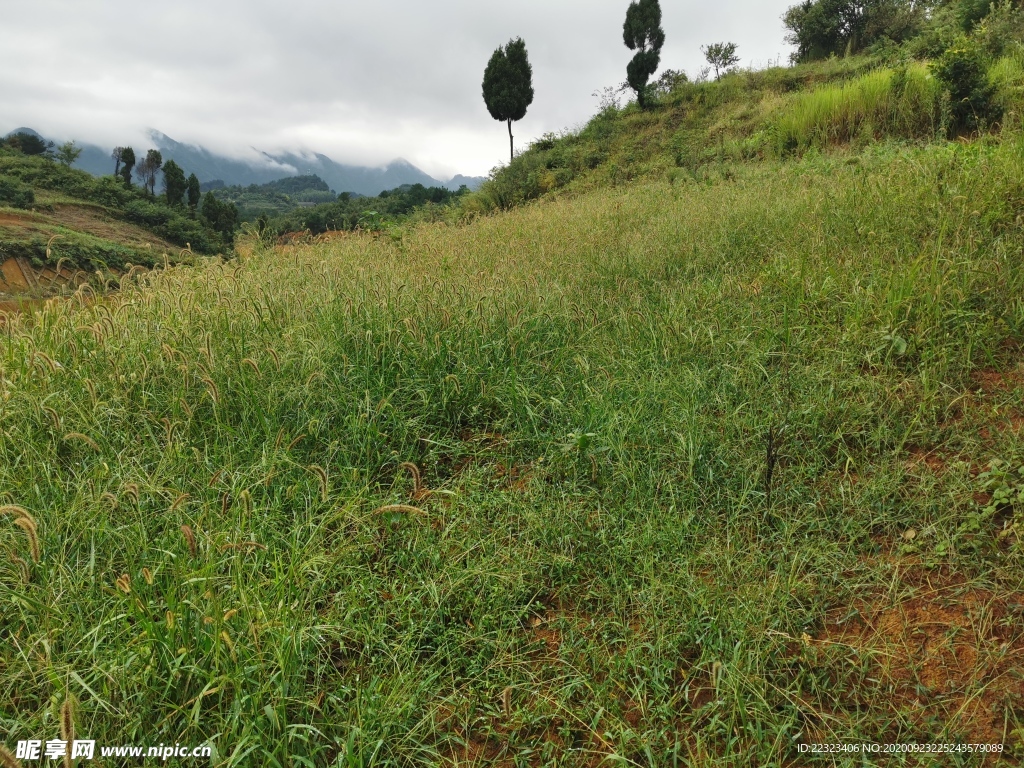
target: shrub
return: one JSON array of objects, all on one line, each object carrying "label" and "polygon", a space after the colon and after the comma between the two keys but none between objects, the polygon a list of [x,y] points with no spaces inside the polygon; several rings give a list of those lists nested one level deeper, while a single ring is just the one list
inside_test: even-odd
[{"label": "shrub", "polygon": [[127,204],[124,209],[125,220],[148,227],[156,227],[166,224],[171,217],[172,213],[167,207],[141,199],[136,199]]},{"label": "shrub", "polygon": [[1001,116],[1001,111],[994,98],[995,88],[989,83],[986,59],[980,48],[974,43],[965,38],[961,38],[931,65],[932,71],[948,95],[949,101],[947,121],[949,133],[954,134],[978,130]]},{"label": "shrub", "polygon": [[982,19],[975,29],[972,36],[990,57],[996,58],[1013,49],[1024,37],[1024,11],[1016,4],[1007,0],[991,4],[991,11]]},{"label": "shrub", "polygon": [[18,208],[27,208],[34,204],[35,200],[34,193],[32,189],[17,179],[9,176],[0,176],[0,204],[6,204]]}]

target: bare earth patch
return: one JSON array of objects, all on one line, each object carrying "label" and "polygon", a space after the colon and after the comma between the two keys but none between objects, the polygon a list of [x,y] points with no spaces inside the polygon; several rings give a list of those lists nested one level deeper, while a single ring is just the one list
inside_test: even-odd
[{"label": "bare earth patch", "polygon": [[976,386],[983,394],[990,395],[1009,392],[1024,384],[1024,364],[1020,364],[1016,369],[1006,371],[984,370],[976,371],[972,376],[972,380]]},{"label": "bare earth patch", "polygon": [[[930,572],[911,564],[903,578],[915,585],[908,597],[894,602],[880,597],[835,611],[816,638],[809,640],[812,646],[848,646],[860,659],[869,659],[878,688],[872,692],[876,706],[885,703],[895,720],[907,722],[931,733],[936,722],[944,723],[943,738],[949,741],[1009,745],[1008,723],[1012,712],[1024,707],[1024,624],[1022,620],[1024,594],[1000,594],[965,583],[963,579],[942,571]],[[852,613],[856,618],[844,621]]]}]

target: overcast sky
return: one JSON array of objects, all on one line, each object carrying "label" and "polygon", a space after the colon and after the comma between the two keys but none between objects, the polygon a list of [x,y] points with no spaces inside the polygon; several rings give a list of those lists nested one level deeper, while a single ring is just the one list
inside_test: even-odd
[{"label": "overcast sky", "polygon": [[[514,125],[517,147],[541,134],[581,124],[597,110],[593,91],[623,81],[630,53],[622,43],[622,25],[628,0],[432,0],[174,0],[159,3],[130,0],[35,0],[29,3],[5,3],[0,16],[0,135],[24,124],[54,139],[145,146],[144,129],[155,128],[178,140],[238,156],[252,146],[264,150],[299,149],[320,151],[338,161],[375,166],[401,156],[442,180],[456,173],[482,175],[508,155],[505,126],[490,119],[481,97],[482,73],[494,48],[519,35],[526,41],[534,73],[535,99],[524,120]],[[703,64],[700,45],[723,40],[738,43],[743,66],[763,67],[788,56],[780,16],[796,0],[661,0],[666,41],[661,65],[695,74]]]}]

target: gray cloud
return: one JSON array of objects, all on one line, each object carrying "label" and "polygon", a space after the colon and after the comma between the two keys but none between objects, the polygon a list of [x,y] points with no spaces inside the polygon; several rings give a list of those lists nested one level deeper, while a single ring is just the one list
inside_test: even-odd
[{"label": "gray cloud", "polygon": [[[457,172],[481,174],[502,160],[506,137],[487,113],[479,91],[483,69],[493,48],[518,35],[526,40],[534,70],[536,98],[525,119],[514,127],[518,146],[537,136],[582,123],[597,109],[593,91],[622,81],[629,56],[620,35],[628,0],[486,2],[385,0],[369,3],[317,0],[177,0],[173,3],[139,3],[128,0],[37,0],[5,9],[0,32],[0,132],[25,124],[56,138],[146,146],[145,129],[156,128],[179,140],[238,155],[254,146],[264,150],[311,149],[343,162],[378,165],[400,155],[440,178]],[[715,5],[688,0],[662,3],[667,40],[661,65],[694,73],[703,65],[699,45],[722,40],[737,41],[744,65],[764,66],[788,53],[779,16],[794,0],[723,0]]]}]

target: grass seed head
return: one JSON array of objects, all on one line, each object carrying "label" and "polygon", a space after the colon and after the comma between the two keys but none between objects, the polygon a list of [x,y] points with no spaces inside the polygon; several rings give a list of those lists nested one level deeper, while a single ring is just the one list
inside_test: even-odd
[{"label": "grass seed head", "polygon": [[138,505],[140,497],[140,494],[138,485],[134,483],[130,483],[125,486],[124,494],[132,498],[134,503]]},{"label": "grass seed head", "polygon": [[130,579],[129,574],[123,574],[114,581],[120,591],[127,595],[131,593]]},{"label": "grass seed head", "polygon": [[197,546],[195,534],[190,526],[185,524],[180,527],[180,529],[185,539],[191,554],[194,557],[197,553]]},{"label": "grass seed head", "polygon": [[60,418],[54,410],[48,406],[43,406],[43,411],[50,419],[53,423],[53,429],[59,432],[60,430]]},{"label": "grass seed head", "polygon": [[307,469],[315,474],[316,474],[319,480],[321,489],[321,497],[323,502],[326,502],[328,497],[328,476],[324,468],[318,465],[311,465]]},{"label": "grass seed head", "polygon": [[243,550],[249,550],[258,549],[263,551],[267,551],[267,546],[257,542],[252,541],[236,542],[232,542],[226,543],[220,546],[219,551],[223,553],[230,550],[234,551]]},{"label": "grass seed head", "polygon": [[17,518],[26,518],[30,520],[34,523],[34,520],[26,509],[17,505],[5,505],[0,507],[0,515],[11,515]]},{"label": "grass seed head", "polygon": [[0,745],[0,765],[4,768],[23,768],[22,763],[15,758],[5,746]]},{"label": "grass seed head", "polygon": [[[62,740],[69,742],[75,740],[74,714],[75,702],[69,693],[63,703],[60,710],[60,731]],[[70,764],[70,760],[65,760],[66,764]]]},{"label": "grass seed head", "polygon": [[14,521],[15,525],[19,527],[24,531],[29,544],[32,561],[38,563],[41,556],[41,550],[35,522],[31,518],[25,517],[21,517]]},{"label": "grass seed head", "polygon": [[204,376],[200,379],[207,385],[210,394],[215,404],[220,404],[220,399],[219,390],[215,382],[209,376]]},{"label": "grass seed head", "polygon": [[413,479],[414,487],[411,497],[413,501],[420,501],[427,498],[431,495],[431,491],[424,486],[419,469],[413,462],[404,462],[399,466],[409,471]]},{"label": "grass seed head", "polygon": [[371,514],[375,515],[380,514],[399,513],[412,514],[423,517],[427,516],[425,511],[417,507],[403,504],[394,504],[392,505],[386,505],[376,508]]},{"label": "grass seed head", "polygon": [[30,580],[30,571],[27,562],[23,559],[15,554],[11,553],[10,557],[12,562],[18,567],[22,577],[23,582],[27,584]]},{"label": "grass seed head", "polygon": [[100,452],[100,446],[92,439],[83,433],[75,432],[71,432],[64,435],[64,440],[69,441],[73,439],[85,443],[96,452]]},{"label": "grass seed head", "polygon": [[56,373],[60,366],[59,364],[46,354],[38,350],[36,350],[33,354],[44,362],[45,362],[51,373]]}]

